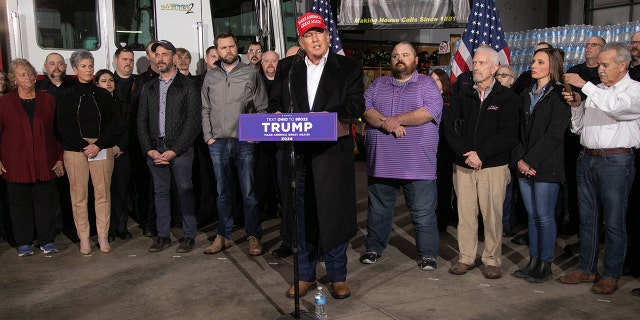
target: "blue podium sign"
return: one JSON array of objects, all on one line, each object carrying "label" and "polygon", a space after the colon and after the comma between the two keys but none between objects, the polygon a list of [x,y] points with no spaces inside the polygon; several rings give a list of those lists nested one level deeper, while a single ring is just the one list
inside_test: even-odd
[{"label": "blue podium sign", "polygon": [[271,114],[240,114],[239,119],[239,141],[337,141],[337,113],[331,113],[323,112],[321,113],[293,113]]}]

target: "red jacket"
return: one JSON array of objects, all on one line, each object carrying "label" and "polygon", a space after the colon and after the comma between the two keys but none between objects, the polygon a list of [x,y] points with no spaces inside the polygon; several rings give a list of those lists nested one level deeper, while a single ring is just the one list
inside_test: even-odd
[{"label": "red jacket", "polygon": [[54,120],[55,116],[55,98],[51,95],[41,92],[36,92],[36,105],[33,120],[33,129],[16,90],[0,97],[0,159],[7,172],[2,174],[3,178],[12,183],[32,183],[38,181],[49,181],[56,177],[52,169],[57,161],[62,160],[62,150],[59,142],[56,137]]}]

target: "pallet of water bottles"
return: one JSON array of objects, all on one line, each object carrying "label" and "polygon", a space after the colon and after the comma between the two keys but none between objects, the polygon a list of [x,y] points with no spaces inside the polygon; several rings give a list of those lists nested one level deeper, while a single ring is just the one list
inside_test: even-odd
[{"label": "pallet of water bottles", "polygon": [[633,34],[640,30],[640,21],[635,21],[612,25],[603,26],[581,25],[568,25],[543,29],[538,29],[526,31],[505,33],[505,37],[511,54],[511,65],[515,68],[518,75],[522,72],[529,69],[535,45],[540,42],[547,42],[556,47],[562,49],[565,53],[565,70],[574,65],[584,62],[584,54],[585,44],[590,37],[595,36],[599,36],[603,38],[608,42],[628,42]]}]

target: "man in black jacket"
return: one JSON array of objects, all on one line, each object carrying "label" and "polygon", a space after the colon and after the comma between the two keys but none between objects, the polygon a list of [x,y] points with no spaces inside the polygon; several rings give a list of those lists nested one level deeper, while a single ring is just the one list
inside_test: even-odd
[{"label": "man in black jacket", "polygon": [[[354,59],[338,55],[330,51],[329,42],[330,36],[322,18],[316,13],[308,13],[297,19],[298,42],[306,54],[305,59],[297,55],[283,59],[278,64],[269,104],[269,112],[286,112],[291,104],[294,112],[336,112],[338,118],[337,141],[296,143],[295,149],[303,164],[298,167],[296,205],[299,218],[299,282],[300,294],[304,295],[315,285],[318,251],[324,252],[325,263],[333,297],[339,299],[348,298],[352,293],[346,282],[347,274],[347,243],[357,232],[355,178],[353,150],[356,144],[350,134],[349,123],[362,116],[364,111],[363,80],[362,65]],[[284,220],[290,210],[287,204],[290,200],[290,190],[283,190]],[[292,286],[286,296],[294,298],[294,291]],[[283,172],[283,182],[291,173]],[[289,162],[283,164],[288,168]]]},{"label": "man in black jacket", "polygon": [[518,106],[520,102],[518,96],[495,80],[494,75],[499,66],[498,53],[490,47],[482,46],[476,50],[473,60],[473,79],[475,83],[473,88],[456,94],[452,100],[451,105],[445,112],[445,135],[455,155],[454,188],[458,197],[459,222],[458,227],[459,261],[448,271],[453,274],[462,275],[475,266],[477,243],[478,213],[482,211],[484,226],[485,244],[482,258],[485,268],[483,275],[489,279],[496,279],[501,277],[502,218],[503,204],[506,188],[510,180],[509,164],[511,150],[517,141],[518,125]]},{"label": "man in black jacket", "polygon": [[57,53],[50,53],[46,58],[43,68],[45,72],[45,76],[43,79],[36,82],[36,91],[46,92],[55,96],[58,90],[74,86],[76,82],[71,78],[66,75],[67,66],[63,57]]},{"label": "man in black jacket", "polygon": [[192,181],[192,168],[194,156],[193,143],[200,130],[200,119],[201,99],[195,84],[192,80],[178,72],[173,62],[176,49],[169,41],[161,40],[152,45],[160,74],[158,79],[147,82],[142,89],[139,106],[137,127],[142,151],[148,156],[147,161],[154,183],[157,231],[158,236],[148,252],[160,252],[171,245],[170,232],[171,207],[170,202],[171,179],[173,177],[177,191],[183,220],[184,240],[175,251],[181,253],[189,252],[193,249],[196,232],[196,221],[194,209],[194,197]]}]

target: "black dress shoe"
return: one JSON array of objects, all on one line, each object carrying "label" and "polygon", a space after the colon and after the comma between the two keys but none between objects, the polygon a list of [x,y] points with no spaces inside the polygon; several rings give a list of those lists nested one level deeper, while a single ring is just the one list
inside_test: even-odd
[{"label": "black dress shoe", "polygon": [[274,258],[285,258],[291,255],[292,254],[292,250],[289,246],[283,245],[280,246],[280,247],[275,250],[271,253]]},{"label": "black dress shoe", "polygon": [[633,295],[640,296],[640,288],[634,288],[636,289],[632,289],[631,292]]},{"label": "black dress shoe", "polygon": [[132,234],[131,233],[127,231],[122,231],[124,232],[119,232],[118,231],[117,236],[123,240],[127,240],[132,238]]},{"label": "black dress shoe", "polygon": [[108,238],[108,242],[114,242],[116,239],[115,235],[110,234],[107,238]]},{"label": "black dress shoe", "polygon": [[171,241],[169,237],[157,237],[157,238],[152,245],[148,250],[150,252],[158,252],[162,251],[171,246]]},{"label": "black dress shoe", "polygon": [[176,253],[187,253],[192,251],[194,247],[195,241],[193,238],[188,237],[187,236],[181,244],[180,242],[180,244],[176,250]]}]

